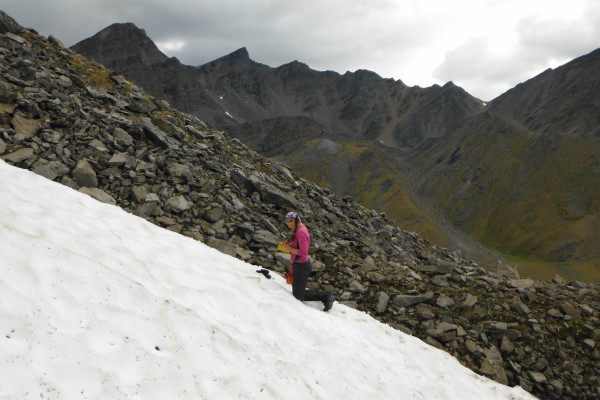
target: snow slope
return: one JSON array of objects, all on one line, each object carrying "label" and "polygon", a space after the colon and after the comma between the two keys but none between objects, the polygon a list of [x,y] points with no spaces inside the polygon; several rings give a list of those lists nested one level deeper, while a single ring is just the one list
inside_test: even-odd
[{"label": "snow slope", "polygon": [[256,272],[257,267],[223,254],[201,243],[153,225],[114,206],[106,205],[71,189],[0,161],[0,394],[0,399],[417,399],[531,399],[535,398],[520,388],[504,387],[463,367],[449,355],[377,321],[363,313],[336,303],[330,313],[322,313],[320,304],[295,301],[283,278],[275,275],[269,280]]}]

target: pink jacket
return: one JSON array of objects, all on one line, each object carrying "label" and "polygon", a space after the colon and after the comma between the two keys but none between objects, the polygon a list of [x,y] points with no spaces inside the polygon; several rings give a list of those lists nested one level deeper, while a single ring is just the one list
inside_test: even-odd
[{"label": "pink jacket", "polygon": [[310,235],[306,226],[302,225],[296,232],[294,239],[290,242],[290,247],[299,249],[298,256],[291,254],[290,263],[303,263],[309,261],[309,253],[310,239]]}]

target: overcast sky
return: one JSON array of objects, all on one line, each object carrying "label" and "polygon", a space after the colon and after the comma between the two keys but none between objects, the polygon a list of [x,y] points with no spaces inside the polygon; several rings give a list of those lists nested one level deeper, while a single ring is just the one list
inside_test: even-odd
[{"label": "overcast sky", "polygon": [[251,0],[0,0],[0,7],[24,26],[33,28],[43,35],[53,34],[68,47],[116,22],[131,22],[143,29],[165,54],[177,57],[183,64],[200,65],[244,47],[248,49],[252,60],[274,67],[296,60],[300,61],[319,71],[330,70],[340,73],[362,69],[371,70],[383,77],[402,80],[406,85],[426,87],[451,81],[483,100],[491,100],[507,90],[547,69],[556,67],[600,47],[600,0]]}]

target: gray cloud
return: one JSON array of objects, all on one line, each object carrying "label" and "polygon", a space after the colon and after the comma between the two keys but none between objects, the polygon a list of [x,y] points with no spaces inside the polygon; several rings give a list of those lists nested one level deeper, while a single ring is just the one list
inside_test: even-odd
[{"label": "gray cloud", "polygon": [[508,49],[499,50],[483,36],[473,37],[458,47],[446,53],[444,61],[434,69],[433,77],[440,80],[452,80],[458,85],[463,87],[472,94],[478,93],[489,94],[482,100],[489,100],[520,83],[537,75],[547,69],[557,67],[575,58],[591,52],[599,46],[600,30],[600,7],[591,4],[582,11],[581,19],[573,20],[564,20],[557,18],[528,17],[519,21],[514,32],[515,40]]},{"label": "gray cloud", "polygon": [[[527,0],[539,4],[540,12],[519,15],[525,3],[511,0],[402,0],[255,0],[251,2],[242,0],[180,0],[173,2],[154,0],[0,0],[0,7],[23,25],[34,28],[44,35],[53,34],[69,46],[116,22],[132,22],[143,29],[155,43],[177,41],[186,44],[180,48],[165,49],[166,55],[178,57],[185,64],[200,65],[227,54],[241,47],[246,47],[254,61],[275,67],[294,60],[302,61],[317,70],[331,70],[341,73],[368,68],[383,77],[399,79],[410,85],[428,86],[452,81],[483,100],[490,100],[510,88],[550,67],[554,67],[597,48],[600,35],[600,2],[593,0],[574,0],[568,4],[559,0]],[[498,40],[500,30],[516,21],[520,21],[507,34],[511,44],[505,49]],[[569,17],[542,12],[551,6],[564,8]]]}]

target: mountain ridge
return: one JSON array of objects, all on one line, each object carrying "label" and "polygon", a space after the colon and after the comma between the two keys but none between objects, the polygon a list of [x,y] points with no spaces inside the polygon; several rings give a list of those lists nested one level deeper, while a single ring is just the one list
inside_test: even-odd
[{"label": "mountain ridge", "polygon": [[[159,65],[166,63],[167,59],[158,59],[153,65],[153,70],[159,70],[164,74],[167,70],[181,81],[191,84],[198,80],[202,83],[194,85],[194,89],[211,98],[233,96],[237,99],[228,105],[238,110],[225,110],[221,107],[214,110],[204,110],[207,124],[223,128],[238,123],[248,123],[255,120],[287,115],[306,115],[329,129],[331,133],[346,133],[355,136],[379,136],[377,129],[382,126],[389,135],[402,136],[411,128],[403,125],[414,125],[418,131],[413,136],[428,137],[427,130],[418,126],[410,119],[405,123],[399,119],[399,127],[384,121],[396,119],[389,105],[376,106],[383,109],[370,110],[362,105],[362,99],[372,97],[382,90],[388,92],[387,102],[401,100],[409,108],[413,91],[422,91],[419,87],[409,88],[400,81],[382,78],[374,72],[363,70],[341,74],[331,71],[317,72],[298,60],[274,68],[252,61],[246,48],[243,47],[217,59],[195,67],[184,66],[178,71]],[[73,49],[127,76],[129,67],[120,61],[128,58],[137,51],[136,47],[122,47],[125,37],[119,36],[119,46],[108,44],[102,46],[115,47],[115,53],[107,56],[87,47],[94,42],[112,42],[99,34],[73,45]],[[137,76],[138,82],[152,93],[185,110],[187,101],[173,95],[168,83],[159,86],[149,75],[135,69],[128,72]],[[450,82],[442,87],[435,85],[418,96],[420,101],[425,101],[441,92],[447,95],[457,87]],[[470,104],[462,105],[468,115],[481,102],[462,90],[452,94],[469,98]],[[132,24],[127,26],[134,41],[146,33]],[[258,106],[245,109],[242,105],[248,102],[253,97]],[[217,68],[232,68],[230,72],[213,74]],[[308,98],[301,97],[316,87],[320,88]],[[229,111],[235,118],[225,118],[225,111]],[[153,42],[145,35],[146,47]],[[107,36],[106,32],[115,28],[107,27],[103,32]],[[283,87],[278,84],[277,78],[284,82]],[[288,94],[283,94],[281,89],[286,89]],[[193,114],[198,115],[199,109]]]}]

